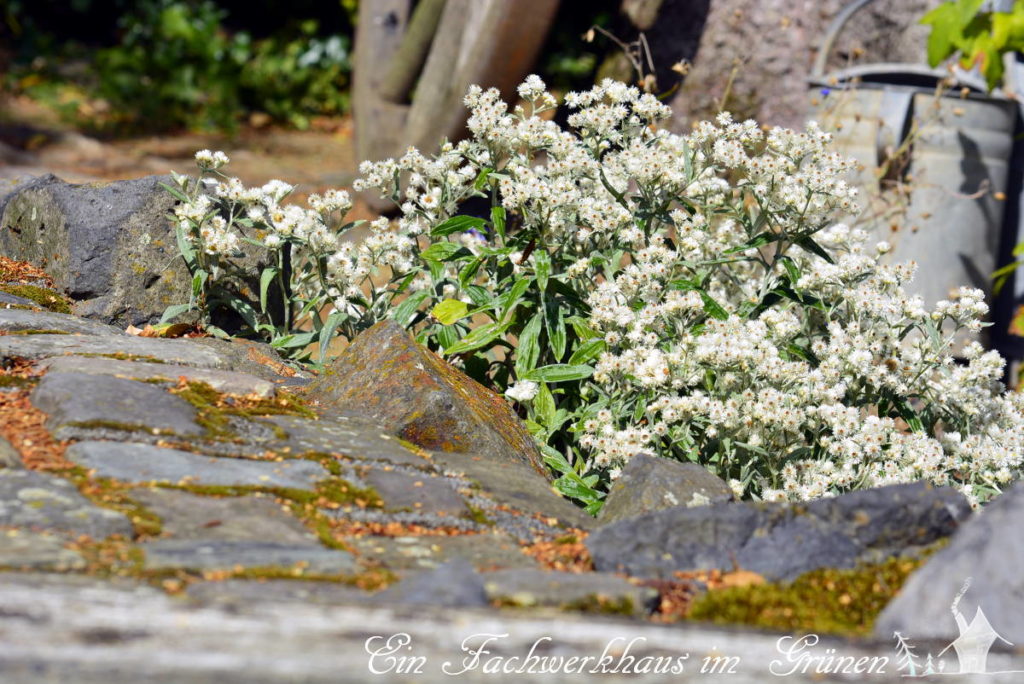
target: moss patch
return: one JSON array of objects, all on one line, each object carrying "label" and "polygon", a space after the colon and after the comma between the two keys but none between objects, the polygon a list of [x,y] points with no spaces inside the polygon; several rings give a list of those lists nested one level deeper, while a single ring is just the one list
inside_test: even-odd
[{"label": "moss patch", "polygon": [[9,388],[28,389],[34,387],[37,383],[37,379],[13,375],[0,374],[0,388]]},{"label": "moss patch", "polygon": [[830,633],[854,636],[869,634],[879,613],[899,591],[910,574],[924,562],[924,556],[911,559],[899,558],[850,570],[823,569],[804,574],[789,584],[767,584],[716,590],[703,595],[694,602],[688,618],[722,624],[742,624],[795,633]]},{"label": "moss patch", "polygon": [[22,329],[24,330],[8,331],[7,335],[35,335],[39,334],[56,335],[64,335],[71,334],[66,331],[53,329]]},{"label": "moss patch", "polygon": [[71,300],[65,296],[53,290],[31,285],[6,283],[8,284],[0,284],[0,290],[14,296],[21,297],[33,301],[42,308],[53,312],[71,314]]},{"label": "moss patch", "polygon": [[315,419],[317,415],[292,394],[281,394],[272,398],[234,395],[220,393],[208,384],[200,381],[185,381],[180,383],[170,391],[194,406],[198,412],[197,423],[204,428],[211,439],[230,440],[237,438],[235,431],[231,428],[229,417],[236,416],[245,418],[260,417],[272,415],[289,415]]}]

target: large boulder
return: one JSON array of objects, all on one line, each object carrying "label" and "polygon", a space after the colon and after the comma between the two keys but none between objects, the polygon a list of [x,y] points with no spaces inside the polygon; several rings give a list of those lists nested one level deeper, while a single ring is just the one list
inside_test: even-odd
[{"label": "large boulder", "polygon": [[307,396],[322,407],[364,415],[375,421],[386,431],[425,449],[448,452],[473,453],[488,458],[529,464],[539,473],[548,474],[538,449],[528,431],[505,400],[477,383],[421,345],[397,323],[389,320],[377,324],[357,337],[308,390]]},{"label": "large boulder", "polygon": [[955,490],[918,483],[858,491],[838,497],[799,504],[724,503],[690,508],[681,505],[604,525],[590,535],[586,542],[597,570],[670,580],[676,572],[740,568],[756,572],[771,580],[787,581],[809,571],[824,567],[849,568],[864,562],[876,562],[925,546],[952,534],[971,511],[966,499]]},{"label": "large boulder", "polygon": [[733,494],[728,484],[712,474],[706,468],[694,463],[685,463],[643,454],[638,454],[630,459],[619,477],[611,487],[600,515],[600,522],[605,524],[655,511],[678,506],[697,506],[732,501]]},{"label": "large boulder", "polygon": [[169,305],[189,301],[190,281],[184,262],[178,255],[174,233],[167,216],[177,201],[158,185],[171,179],[155,176],[136,180],[96,184],[72,185],[50,174],[20,183],[0,200],[0,254],[44,268],[53,277],[55,287],[75,299],[74,313],[121,326],[156,322]]},{"label": "large boulder", "polygon": [[1024,483],[1019,483],[990,504],[956,533],[947,547],[939,551],[919,570],[911,576],[901,592],[886,608],[878,619],[874,634],[888,640],[896,630],[915,640],[936,639],[951,640],[961,635],[950,608],[955,597],[969,584],[956,608],[970,623],[980,608],[995,631],[1015,644],[1024,643],[1024,554],[1024,537],[1020,534],[1024,521]]}]

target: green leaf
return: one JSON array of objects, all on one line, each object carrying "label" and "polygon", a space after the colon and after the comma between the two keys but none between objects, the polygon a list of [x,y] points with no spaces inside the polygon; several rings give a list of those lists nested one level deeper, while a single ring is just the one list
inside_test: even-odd
[{"label": "green leaf", "polygon": [[176,199],[184,203],[189,203],[191,200],[178,188],[173,187],[162,182],[157,184]]},{"label": "green leaf", "polygon": [[463,232],[473,229],[478,230],[486,224],[485,220],[481,218],[462,215],[452,217],[433,228],[430,232],[430,237],[440,237],[449,235],[454,233]]},{"label": "green leaf", "polygon": [[324,361],[328,347],[332,339],[336,329],[347,317],[346,313],[338,311],[334,311],[328,317],[323,327],[319,333],[319,357],[321,362]]},{"label": "green leaf", "polygon": [[192,294],[194,298],[198,298],[202,295],[204,287],[209,277],[209,273],[202,269],[197,269],[194,273],[192,280]]},{"label": "green leaf", "polygon": [[563,310],[557,303],[549,301],[545,307],[545,327],[548,333],[548,337],[555,360],[559,361],[564,357],[567,341],[567,337]]},{"label": "green leaf", "polygon": [[410,319],[421,305],[430,295],[429,290],[421,290],[411,294],[392,310],[392,319],[404,327],[408,325]]},{"label": "green leaf", "polygon": [[572,316],[566,319],[566,322],[570,324],[579,339],[585,341],[597,338],[603,338],[603,334],[589,327],[587,319],[582,318],[578,316]]},{"label": "green leaf", "polygon": [[450,325],[463,318],[468,314],[469,308],[467,304],[459,300],[451,299],[446,299],[436,305],[431,311],[432,316],[444,325]]},{"label": "green leaf", "polygon": [[473,282],[480,267],[484,261],[483,257],[477,257],[469,262],[469,263],[460,270],[458,277],[460,286],[464,287]]},{"label": "green leaf", "polygon": [[709,295],[705,291],[701,290],[699,292],[704,304],[704,309],[707,314],[712,317],[719,320],[727,320],[729,316],[728,312],[722,307]]},{"label": "green leaf", "polygon": [[460,245],[452,242],[443,241],[432,244],[425,250],[421,253],[421,257],[428,261],[441,262],[454,260],[455,258],[467,255],[473,256],[471,252]]},{"label": "green leaf", "polygon": [[286,335],[276,339],[271,342],[271,346],[277,349],[290,349],[300,347],[304,347],[312,343],[316,340],[318,333],[314,331],[302,333]]},{"label": "green leaf", "polygon": [[515,308],[530,285],[534,280],[529,277],[517,280],[508,291],[499,297],[499,309],[502,319],[507,318],[508,314]]},{"label": "green leaf", "polygon": [[554,383],[579,380],[587,378],[593,374],[594,370],[591,366],[585,365],[552,364],[535,369],[521,376],[521,379]]},{"label": "green leaf", "polygon": [[492,300],[491,296],[487,289],[478,285],[467,285],[463,287],[465,292],[477,307],[487,307],[491,304]]},{"label": "green leaf", "polygon": [[602,339],[593,339],[580,345],[570,357],[568,361],[568,365],[577,365],[584,364],[598,357],[606,349],[606,342]]},{"label": "green leaf", "polygon": [[163,313],[159,322],[164,324],[179,315],[187,312],[193,309],[192,305],[188,303],[184,304],[178,304],[167,307]]},{"label": "green leaf", "polygon": [[184,230],[179,223],[176,227],[176,238],[179,251],[186,263],[189,273],[194,272],[197,267],[196,253],[195,249],[186,235]]},{"label": "green leaf", "polygon": [[480,190],[485,187],[488,181],[488,177],[495,170],[489,167],[484,167],[480,172],[474,182],[474,187],[476,190]]},{"label": "green leaf", "polygon": [[539,288],[542,293],[546,291],[548,281],[551,271],[551,263],[549,253],[542,247],[537,249],[534,253],[535,271],[536,279]]},{"label": "green leaf", "polygon": [[260,281],[260,305],[262,313],[266,313],[267,307],[267,299],[269,286],[277,276],[279,272],[278,268],[274,267],[268,267],[263,270]]},{"label": "green leaf", "polygon": [[491,208],[491,220],[497,234],[503,238],[505,237],[506,217],[506,210],[501,206],[496,206]]},{"label": "green leaf", "polygon": [[435,337],[438,341],[443,351],[454,345],[458,340],[458,333],[456,327],[444,326],[435,326],[430,329],[432,329]]},{"label": "green leaf", "polygon": [[519,343],[516,353],[515,372],[518,377],[535,368],[539,355],[539,338],[543,320],[543,314],[539,312],[534,315],[523,329],[518,339]]},{"label": "green leaf", "polygon": [[834,262],[830,254],[809,236],[805,236],[793,241],[799,246],[807,251],[812,253],[820,257],[829,263],[834,263]]},{"label": "green leaf", "polygon": [[242,317],[246,324],[255,329],[258,325],[258,317],[257,313],[253,307],[243,300],[232,296],[217,299],[216,301],[222,303],[232,309]]},{"label": "green leaf", "polygon": [[544,383],[540,383],[537,394],[533,401],[533,406],[535,413],[547,430],[551,431],[551,420],[555,413],[555,402],[552,394]]},{"label": "green leaf", "polygon": [[497,323],[487,324],[477,327],[451,347],[445,349],[446,354],[450,355],[462,353],[480,348],[492,342],[504,333],[511,326],[511,320],[503,323]]}]

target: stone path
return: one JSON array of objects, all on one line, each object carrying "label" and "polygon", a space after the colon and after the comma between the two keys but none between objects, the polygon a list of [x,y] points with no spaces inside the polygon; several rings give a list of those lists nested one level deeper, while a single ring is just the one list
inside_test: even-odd
[{"label": "stone path", "polygon": [[[462,664],[461,640],[484,631],[511,635],[493,647],[496,655],[524,657],[536,639],[554,638],[544,654],[600,658],[608,644],[617,658],[632,638],[635,658],[692,655],[672,681],[699,681],[701,658],[718,655],[742,657],[732,682],[764,681],[781,636],[689,626],[659,627],[646,620],[661,598],[651,581],[706,563],[710,545],[724,559],[735,552],[783,578],[816,566],[813,560],[794,564],[800,536],[809,533],[830,563],[851,565],[869,552],[888,554],[947,535],[967,512],[954,494],[914,488],[813,506],[810,517],[727,502],[728,493],[690,472],[687,501],[721,500],[712,506],[690,508],[665,504],[663,464],[636,460],[637,496],[619,494],[609,521],[593,521],[557,495],[518,441],[499,435],[515,447],[507,454],[430,450],[404,440],[406,421],[388,422],[329,391],[320,396],[303,373],[279,375],[280,365],[255,361],[274,352],[257,346],[205,340],[163,340],[134,337],[86,319],[23,309],[0,309],[1,397],[28,401],[30,416],[46,430],[0,443],[0,682],[339,682],[371,679],[367,639],[405,633],[428,662],[421,677],[390,672],[380,681],[438,681],[443,663]],[[50,455],[26,470],[18,453],[45,436]],[[590,529],[600,527],[586,541],[600,571],[571,558]],[[583,674],[539,676],[519,672],[516,681],[579,681]],[[607,681],[662,681],[667,675],[618,673]],[[891,654],[890,646],[836,644],[849,652]],[[443,381],[424,377],[416,382],[439,382],[431,397],[434,412],[447,401]],[[765,537],[787,550],[782,565],[764,544]],[[491,682],[495,677],[472,669],[462,679]],[[472,430],[481,416],[461,415],[460,429]],[[792,681],[821,681],[810,673]],[[723,524],[722,505],[735,522]]]}]

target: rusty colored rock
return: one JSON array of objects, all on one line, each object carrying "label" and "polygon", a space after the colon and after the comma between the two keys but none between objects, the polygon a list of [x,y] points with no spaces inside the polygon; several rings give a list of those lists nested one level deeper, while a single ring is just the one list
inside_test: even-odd
[{"label": "rusty colored rock", "polygon": [[358,336],[309,389],[307,396],[321,406],[364,415],[379,423],[382,429],[420,447],[438,451],[472,453],[491,458],[525,463],[547,476],[547,470],[532,437],[505,400],[482,386],[415,341],[411,335],[393,321],[383,321]]}]

